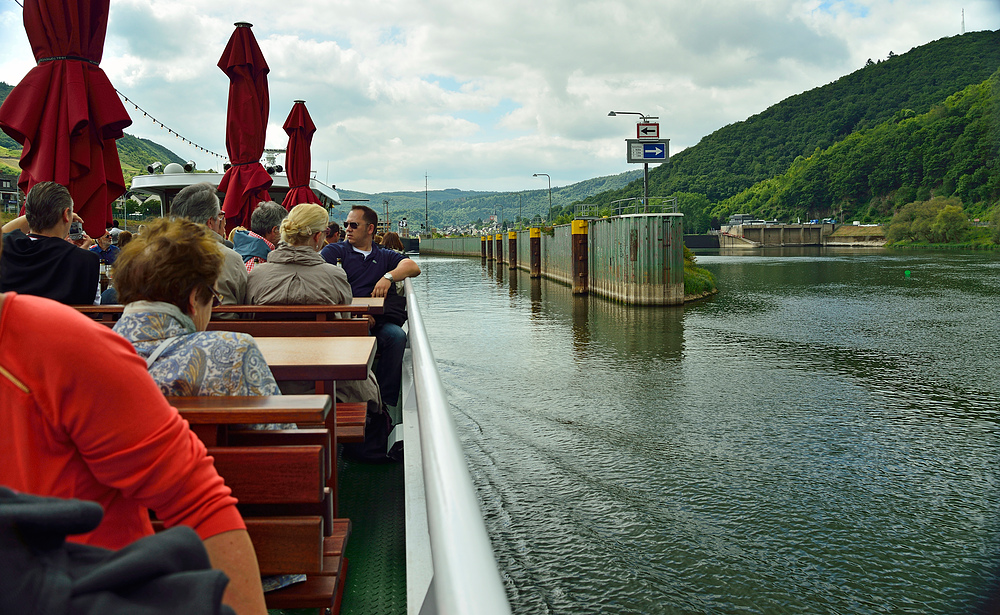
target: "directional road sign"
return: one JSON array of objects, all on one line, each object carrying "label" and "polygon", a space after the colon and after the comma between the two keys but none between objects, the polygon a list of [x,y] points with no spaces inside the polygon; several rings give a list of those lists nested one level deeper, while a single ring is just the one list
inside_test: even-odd
[{"label": "directional road sign", "polygon": [[657,140],[656,141],[632,139],[627,139],[627,162],[632,163],[661,163],[666,162],[669,158],[669,139]]},{"label": "directional road sign", "polygon": [[659,124],[650,122],[639,122],[637,125],[637,138],[644,140],[659,140]]}]

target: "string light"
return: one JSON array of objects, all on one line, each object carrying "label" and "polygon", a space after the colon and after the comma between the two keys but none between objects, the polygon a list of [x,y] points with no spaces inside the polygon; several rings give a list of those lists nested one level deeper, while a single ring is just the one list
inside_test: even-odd
[{"label": "string light", "polygon": [[141,108],[133,101],[116,89],[116,91],[122,99],[144,115],[142,116],[147,118],[161,129],[166,131],[190,146],[206,154],[214,157],[224,162],[228,162],[228,156],[222,156],[195,143],[168,127]]}]

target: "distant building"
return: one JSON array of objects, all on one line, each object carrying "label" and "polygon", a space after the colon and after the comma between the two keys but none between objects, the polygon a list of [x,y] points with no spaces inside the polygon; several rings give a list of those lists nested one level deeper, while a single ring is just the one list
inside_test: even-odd
[{"label": "distant building", "polygon": [[18,201],[18,189],[17,185],[18,175],[0,174],[0,210],[11,213],[15,213],[19,210]]}]

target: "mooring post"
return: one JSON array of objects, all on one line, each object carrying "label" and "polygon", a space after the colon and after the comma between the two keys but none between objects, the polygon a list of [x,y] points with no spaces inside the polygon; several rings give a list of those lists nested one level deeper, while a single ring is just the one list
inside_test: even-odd
[{"label": "mooring post", "polygon": [[493,247],[494,242],[493,239],[493,235],[486,235],[486,258],[491,261],[494,260],[494,252]]},{"label": "mooring post", "polygon": [[589,270],[588,255],[588,220],[573,220],[571,227],[571,256],[572,294],[588,294],[588,274]]},{"label": "mooring post", "polygon": [[531,278],[541,278],[541,228],[531,228],[529,232],[529,255],[530,259],[529,266],[529,274]]},{"label": "mooring post", "polygon": [[487,241],[486,236],[481,236],[481,258],[485,261],[487,258]]},{"label": "mooring post", "polygon": [[509,231],[508,236],[508,257],[509,269],[513,270],[517,268],[517,231]]},{"label": "mooring post", "polygon": [[504,261],[503,238],[503,233],[499,232],[494,236],[495,244],[495,248],[494,250],[497,263],[502,263],[506,261]]}]

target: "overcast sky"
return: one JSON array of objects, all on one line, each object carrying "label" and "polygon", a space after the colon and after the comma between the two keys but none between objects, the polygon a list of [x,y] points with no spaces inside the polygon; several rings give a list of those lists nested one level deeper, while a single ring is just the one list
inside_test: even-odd
[{"label": "overcast sky", "polygon": [[[546,180],[532,173],[549,173],[554,187],[628,170],[624,139],[635,136],[635,116],[608,117],[608,111],[634,111],[657,117],[674,154],[722,126],[744,119],[789,96],[826,84],[875,60],[961,32],[963,7],[966,31],[1000,29],[1000,0],[860,0],[855,2],[782,0],[719,0],[704,2],[657,0],[298,0],[287,2],[248,0],[112,0],[103,67],[117,89],[167,126],[209,150],[224,155],[228,79],[216,65],[237,21],[249,21],[269,65],[270,109],[267,148],[284,148],[288,140],[281,127],[295,99],[304,99],[317,128],[312,147],[315,176],[339,187],[362,191],[423,190],[427,173],[429,187],[507,191],[546,188]],[[0,81],[17,83],[34,63],[15,0],[0,0]],[[184,145],[127,105],[134,122],[127,132],[159,142],[203,168],[219,168],[222,161]]]}]

